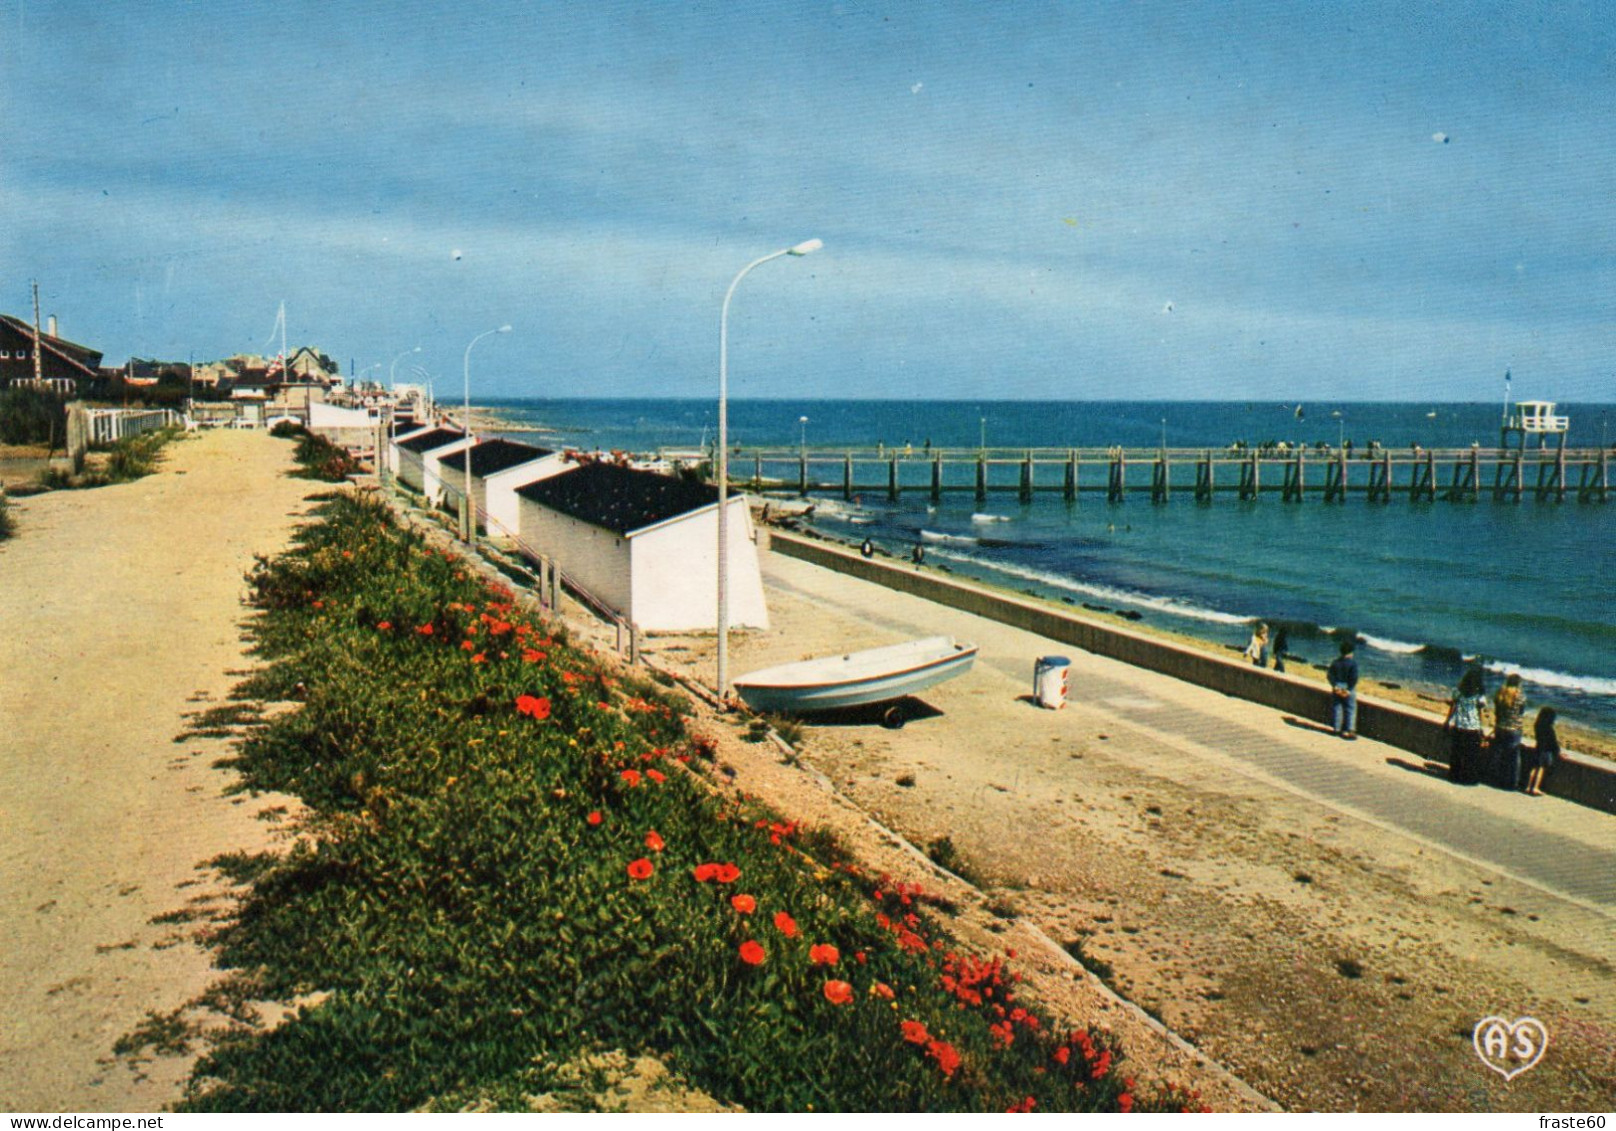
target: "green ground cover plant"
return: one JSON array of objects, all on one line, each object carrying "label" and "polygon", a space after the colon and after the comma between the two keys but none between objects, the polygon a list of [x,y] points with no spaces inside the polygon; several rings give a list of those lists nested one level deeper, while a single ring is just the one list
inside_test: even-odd
[{"label": "green ground cover plant", "polygon": [[1141,1094],[1119,1068],[1123,1053],[1100,1030],[1057,1030],[1022,994],[1007,957],[963,953],[936,923],[937,900],[920,889],[866,874],[828,836],[713,788],[702,773],[714,746],[689,730],[682,698],[602,664],[459,560],[397,526],[379,501],[347,491],[324,499],[290,551],[251,572],[256,646],[267,664],[238,689],[237,699],[295,702],[243,736],[234,759],[243,789],[284,791],[303,800],[294,846],[286,855],[221,857],[214,865],[245,887],[239,913],[208,936],[229,974],[211,996],[222,1003],[265,999],[310,1001],[273,1029],[239,1023],[216,1033],[194,1072],[181,1110],[396,1110],[479,1102],[523,1110],[528,1096],[565,1085],[567,1063],[612,1049],[656,1056],[709,1096],[754,1110],[1177,1110],[1194,1102],[1176,1091]]},{"label": "green ground cover plant", "polygon": [[9,504],[4,496],[0,494],[0,542],[11,537],[14,531],[14,521],[9,510]]},{"label": "green ground cover plant", "polygon": [[292,421],[281,421],[271,431],[272,435],[281,438],[294,438],[297,444],[295,458],[303,469],[299,474],[303,477],[325,482],[337,483],[344,482],[349,476],[362,470],[361,463],[344,448]]},{"label": "green ground cover plant", "polygon": [[111,446],[105,467],[76,474],[55,467],[43,475],[42,484],[49,489],[83,489],[130,482],[152,473],[161,461],[163,448],[183,434],[178,428],[168,427],[147,432],[117,441]]}]

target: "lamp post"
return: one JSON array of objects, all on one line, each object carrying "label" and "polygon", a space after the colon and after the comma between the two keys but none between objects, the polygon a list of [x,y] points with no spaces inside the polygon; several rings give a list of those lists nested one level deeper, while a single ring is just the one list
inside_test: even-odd
[{"label": "lamp post", "polygon": [[393,392],[396,382],[396,368],[399,361],[410,354],[422,352],[419,345],[408,350],[402,352],[392,360],[389,371],[389,394]]},{"label": "lamp post", "polygon": [[1167,420],[1163,416],[1160,421],[1161,425],[1161,450],[1164,455],[1167,449],[1166,430]]},{"label": "lamp post", "polygon": [[805,459],[806,451],[806,424],[809,418],[805,415],[799,417],[800,437],[800,455]]},{"label": "lamp post", "polygon": [[483,338],[495,334],[511,332],[512,326],[507,324],[492,330],[486,331],[474,337],[466,348],[464,359],[464,416],[463,421],[465,446],[463,450],[464,454],[465,487],[463,504],[466,510],[466,541],[469,548],[475,548],[475,533],[476,517],[474,512],[471,485],[471,460],[472,434],[470,417],[469,386],[469,360],[472,348]]},{"label": "lamp post", "polygon": [[979,451],[985,452],[985,416],[979,419]]},{"label": "lamp post", "polygon": [[785,256],[802,257],[822,248],[822,241],[814,238],[763,256],[746,265],[733,279],[726,293],[721,310],[720,341],[720,376],[716,472],[718,493],[717,534],[718,541],[717,554],[716,666],[717,690],[721,705],[725,699],[727,683],[728,582],[728,532],[727,509],[728,481],[727,456],[727,327],[730,302],[740,282],[750,271],[764,263]]},{"label": "lamp post", "polygon": [[1335,410],[1330,414],[1338,421],[1338,449],[1344,449],[1344,419],[1340,410]]}]

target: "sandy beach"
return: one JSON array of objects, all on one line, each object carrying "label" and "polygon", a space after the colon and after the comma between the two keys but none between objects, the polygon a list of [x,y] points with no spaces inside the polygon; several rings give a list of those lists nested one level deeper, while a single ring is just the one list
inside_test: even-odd
[{"label": "sandy beach", "polygon": [[227,797],[228,775],[210,765],[228,751],[218,740],[175,741],[193,713],[220,702],[247,665],[240,636],[242,581],[254,554],[282,546],[314,483],[286,477],[291,447],[262,433],[220,431],[170,444],[158,473],[131,484],[13,500],[17,533],[0,546],[1,681],[0,838],[0,996],[8,1005],[0,1034],[0,1093],[11,1110],[151,1111],[176,1098],[188,1061],[114,1062],[111,1046],[152,1011],[173,1011],[211,981],[210,956],[184,941],[196,924],[152,922],[177,911],[205,918],[221,894],[201,862],[227,850],[261,850],[271,844],[274,825],[254,817],[286,799]]}]

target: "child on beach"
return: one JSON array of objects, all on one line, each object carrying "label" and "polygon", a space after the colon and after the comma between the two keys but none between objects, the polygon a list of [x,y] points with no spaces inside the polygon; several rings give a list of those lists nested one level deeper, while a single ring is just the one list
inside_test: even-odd
[{"label": "child on beach", "polygon": [[1340,655],[1327,668],[1327,678],[1332,691],[1332,729],[1337,736],[1350,740],[1355,739],[1356,709],[1356,686],[1360,675],[1355,655],[1355,640],[1350,636],[1340,642]]},{"label": "child on beach", "polygon": [[1525,792],[1533,796],[1541,796],[1544,776],[1561,752],[1555,728],[1557,713],[1553,707],[1544,707],[1539,712],[1534,724],[1535,744],[1529,761]]},{"label": "child on beach", "polygon": [[1268,627],[1265,623],[1259,622],[1255,625],[1251,638],[1243,655],[1255,666],[1266,667],[1269,655],[1268,636]]}]

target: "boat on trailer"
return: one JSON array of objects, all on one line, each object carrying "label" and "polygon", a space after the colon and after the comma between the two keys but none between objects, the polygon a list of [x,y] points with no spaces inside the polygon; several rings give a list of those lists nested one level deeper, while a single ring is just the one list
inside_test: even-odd
[{"label": "boat on trailer", "polygon": [[[971,668],[979,648],[973,644],[963,644],[947,636],[935,636],[878,648],[810,659],[751,672],[733,680],[737,694],[752,710],[799,714],[836,710],[895,701],[963,674]],[[901,725],[902,711],[896,706],[889,708],[884,718],[888,725]]]}]

